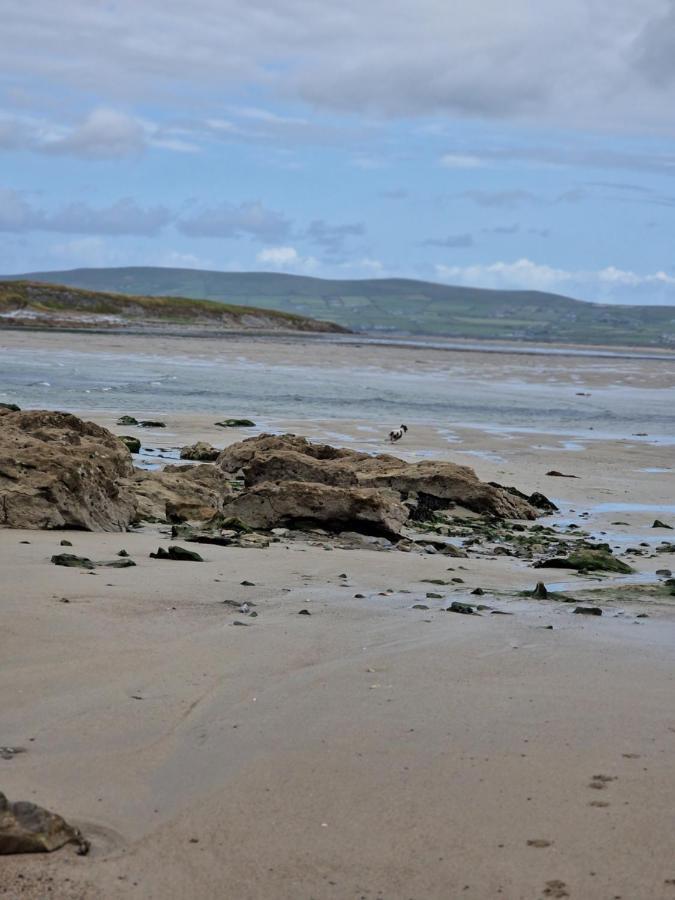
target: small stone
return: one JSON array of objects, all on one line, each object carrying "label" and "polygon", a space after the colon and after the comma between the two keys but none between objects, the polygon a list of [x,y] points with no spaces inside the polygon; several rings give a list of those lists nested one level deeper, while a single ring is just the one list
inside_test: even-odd
[{"label": "small stone", "polygon": [[425,595],[427,599],[443,599],[443,595],[439,593],[433,592],[426,592],[426,595]]},{"label": "small stone", "polygon": [[120,549],[122,550],[118,551],[117,556],[122,557],[127,557],[129,556],[128,552],[124,549]]},{"label": "small stone", "polygon": [[451,612],[467,615],[471,615],[476,614],[474,609],[471,605],[458,602],[459,601],[453,601],[450,606],[446,611]]},{"label": "small stone", "polygon": [[482,588],[478,587],[471,591],[471,595],[483,596],[485,592]]},{"label": "small stone", "polygon": [[358,593],[354,595],[355,600],[356,599],[365,599],[365,595],[361,594],[362,593]]},{"label": "small stone", "polygon": [[60,542],[60,546],[72,546],[72,542],[66,539],[62,539]]},{"label": "small stone", "polygon": [[602,616],[602,610],[597,607],[584,607],[578,606],[573,610],[574,614],[586,615],[595,616]]},{"label": "small stone", "polygon": [[247,580],[243,580],[240,584],[242,585],[240,586],[254,586],[256,585],[252,582]]},{"label": "small stone", "polygon": [[548,840],[544,839],[531,839],[527,841],[527,846],[538,848],[546,848],[551,846],[552,842]]},{"label": "small stone", "polygon": [[426,605],[422,604],[416,604],[411,607],[411,608],[415,610],[422,610],[426,611],[430,608]]},{"label": "small stone", "polygon": [[303,615],[307,616],[311,615],[311,612],[309,610],[305,609],[300,609],[302,610],[298,611],[298,615]]}]

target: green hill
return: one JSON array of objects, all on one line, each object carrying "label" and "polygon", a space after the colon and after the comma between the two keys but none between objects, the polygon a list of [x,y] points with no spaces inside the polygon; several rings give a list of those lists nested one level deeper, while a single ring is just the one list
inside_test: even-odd
[{"label": "green hill", "polygon": [[201,298],[245,306],[255,306],[335,322],[352,330],[483,339],[501,339],[594,344],[675,347],[675,307],[610,305],[590,303],[555,294],[533,291],[509,291],[466,288],[405,279],[331,280],[275,273],[238,273],[150,267],[132,267],[33,273],[21,277],[36,281],[56,282],[93,290],[135,294]]},{"label": "green hill", "polygon": [[317,321],[304,316],[278,311],[253,308],[247,305],[240,306],[207,300],[177,297],[145,296],[122,294],[26,280],[0,281],[0,327],[11,327],[124,329],[134,327],[143,329],[214,330],[298,331],[307,332],[341,332],[347,330],[327,321]]}]

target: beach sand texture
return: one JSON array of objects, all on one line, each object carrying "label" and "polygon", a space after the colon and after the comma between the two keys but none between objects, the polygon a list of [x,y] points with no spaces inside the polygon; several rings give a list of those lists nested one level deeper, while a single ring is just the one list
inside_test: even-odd
[{"label": "beach sand texture", "polygon": [[[544,570],[547,583],[587,598],[595,586],[602,617],[574,616],[572,604],[523,598],[543,574],[518,558],[343,550],[282,539],[265,550],[201,545],[202,565],[149,559],[168,539],[167,526],[149,525],[129,534],[0,530],[1,661],[0,746],[26,750],[0,762],[0,788],[12,799],[32,800],[65,816],[93,841],[90,856],[80,858],[68,847],[49,855],[0,858],[0,897],[289,900],[414,900],[578,898],[582,900],[667,900],[675,896],[675,619],[671,602],[639,588],[657,583],[656,570],[675,569],[675,553],[651,553],[673,533],[651,527],[655,517],[675,525],[674,435],[668,417],[675,363],[646,361],[621,362],[592,359],[549,363],[558,396],[583,418],[587,401],[641,415],[652,415],[652,434],[565,427],[552,414],[550,430],[502,419],[466,424],[449,409],[414,425],[396,452],[412,460],[439,458],[473,466],[481,478],[546,493],[561,507],[555,523],[579,522],[632,561],[639,575],[597,581],[562,570]],[[74,411],[114,430],[118,414],[156,413],[169,427],[142,435],[144,444],[173,456],[177,447],[203,439],[220,447],[250,432],[218,429],[210,409],[137,407],[128,392],[106,407],[100,397]],[[237,407],[221,413],[250,415],[266,427],[380,452],[393,419],[291,413],[290,401],[278,417]],[[519,367],[518,381],[534,406],[551,401],[527,358],[462,354],[463,378],[489,395],[498,368]],[[65,537],[76,553],[101,561],[126,548],[137,567],[87,571],[54,567],[49,560]],[[287,345],[243,340],[226,351],[270,370],[290,365]],[[324,379],[329,369],[354,366],[361,350],[310,346],[302,362]],[[68,350],[64,335],[1,335],[13,353]],[[409,368],[423,380],[459,358],[416,347]],[[471,617],[442,612],[450,600],[480,601],[491,608]],[[391,349],[370,349],[370,363],[385,371],[406,365]],[[176,343],[147,339],[142,351],[153,356]],[[226,600],[254,603],[257,618],[244,617]],[[35,391],[18,380],[12,390],[20,404]],[[209,354],[208,342],[189,341],[183,352]],[[121,339],[106,335],[88,349],[94,354]],[[647,542],[649,555],[628,558],[625,549]],[[463,579],[437,588],[427,580]],[[578,478],[548,477],[552,469]]]}]

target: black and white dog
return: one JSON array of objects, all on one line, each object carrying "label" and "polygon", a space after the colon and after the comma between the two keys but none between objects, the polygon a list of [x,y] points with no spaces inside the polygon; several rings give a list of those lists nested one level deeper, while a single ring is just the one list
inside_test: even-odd
[{"label": "black and white dog", "polygon": [[400,440],[408,430],[407,425],[401,425],[398,429],[392,430],[389,434],[389,440],[392,444]]}]

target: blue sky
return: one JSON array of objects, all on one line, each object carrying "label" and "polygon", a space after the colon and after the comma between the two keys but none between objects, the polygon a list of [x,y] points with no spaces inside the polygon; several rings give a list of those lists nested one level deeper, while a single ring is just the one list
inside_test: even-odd
[{"label": "blue sky", "polygon": [[88,266],[149,265],[280,271],[344,278],[403,276],[480,286],[538,288],[606,302],[675,303],[675,0],[509,0],[341,0],[194,0],[189,4],[172,0],[0,0],[4,52],[0,69],[0,273]]}]

